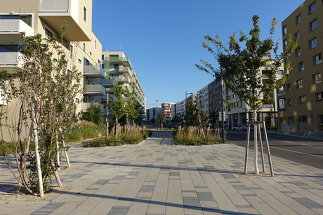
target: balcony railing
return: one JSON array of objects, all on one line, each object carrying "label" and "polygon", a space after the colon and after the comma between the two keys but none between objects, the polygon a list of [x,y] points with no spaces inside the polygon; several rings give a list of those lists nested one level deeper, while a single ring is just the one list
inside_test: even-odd
[{"label": "balcony railing", "polygon": [[108,63],[122,63],[131,68],[132,68],[132,65],[130,59],[126,57],[108,57],[107,56],[106,61],[108,61]]},{"label": "balcony railing", "polygon": [[118,76],[120,77],[116,77],[115,80],[120,83],[130,83],[130,81],[131,83],[130,78],[122,76]]},{"label": "balcony railing", "polygon": [[95,67],[96,66],[90,65],[84,65],[83,71],[84,69],[84,74],[85,76],[103,78],[105,77],[105,73],[104,69]]},{"label": "balcony railing", "polygon": [[23,55],[19,52],[0,52],[0,68],[12,68],[21,67],[23,64]]},{"label": "balcony railing", "polygon": [[40,6],[40,10],[44,12],[68,12],[69,8],[69,0],[41,0]]},{"label": "balcony railing", "polygon": [[110,79],[101,79],[100,82],[102,86],[107,88],[111,88],[115,85],[115,81]]},{"label": "balcony railing", "polygon": [[84,90],[84,95],[101,96],[106,95],[106,91],[104,87],[102,85],[96,84],[93,84],[89,85],[85,85]]},{"label": "balcony railing", "polygon": [[34,31],[33,28],[26,23],[20,19],[0,19],[0,35],[4,35],[7,37],[8,34],[18,34],[19,38],[20,37],[20,33],[25,33],[25,36],[32,36],[34,35]]}]

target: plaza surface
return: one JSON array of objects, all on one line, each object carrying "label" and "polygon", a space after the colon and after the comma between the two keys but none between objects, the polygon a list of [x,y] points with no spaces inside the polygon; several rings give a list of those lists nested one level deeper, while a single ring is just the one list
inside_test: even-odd
[{"label": "plaza surface", "polygon": [[[301,164],[278,157],[272,157],[276,176],[271,178],[267,175],[256,176],[242,174],[244,162],[244,148],[233,144],[225,144],[205,146],[174,146],[170,132],[153,132],[153,136],[138,145],[98,148],[83,148],[79,145],[71,147],[69,153],[72,163],[72,168],[60,171],[63,184],[71,189],[64,191],[56,191],[57,195],[51,200],[20,200],[10,201],[0,200],[0,214],[31,214],[35,215],[50,214],[56,215],[63,214],[83,214],[134,215],[189,214],[194,215],[207,214],[266,214],[271,215],[280,214],[284,215],[295,214],[323,214],[323,170]],[[5,189],[16,184],[1,160],[0,185],[0,196],[5,194]],[[252,159],[248,164],[252,165]]]}]

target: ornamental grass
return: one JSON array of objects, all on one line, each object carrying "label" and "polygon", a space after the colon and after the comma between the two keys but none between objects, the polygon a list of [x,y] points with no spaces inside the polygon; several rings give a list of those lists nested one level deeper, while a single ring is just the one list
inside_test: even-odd
[{"label": "ornamental grass", "polygon": [[204,128],[204,129],[197,127],[190,126],[190,127],[185,128],[180,126],[174,134],[174,143],[177,145],[209,145],[222,143],[219,135],[213,133],[211,128]]}]

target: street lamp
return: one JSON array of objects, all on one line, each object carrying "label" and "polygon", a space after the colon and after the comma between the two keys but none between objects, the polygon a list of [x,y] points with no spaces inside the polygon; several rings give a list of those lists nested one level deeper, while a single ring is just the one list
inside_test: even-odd
[{"label": "street lamp", "polygon": [[224,82],[222,78],[221,81],[221,98],[222,96],[221,101],[221,109],[222,115],[221,113],[222,121],[222,134],[223,144],[225,141],[225,134],[224,119]]}]

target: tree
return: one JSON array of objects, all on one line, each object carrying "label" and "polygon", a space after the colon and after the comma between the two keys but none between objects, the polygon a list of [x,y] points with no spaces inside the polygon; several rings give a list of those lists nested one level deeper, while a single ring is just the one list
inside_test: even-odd
[{"label": "tree", "polygon": [[[1,129],[7,129],[11,134],[14,150],[7,148],[4,142],[1,143],[5,160],[13,175],[18,181],[18,186],[24,188],[29,192],[38,194],[44,197],[44,192],[48,191],[52,180],[52,176],[55,176],[59,186],[62,186],[58,173],[59,165],[59,153],[63,150],[68,160],[65,143],[65,137],[70,128],[76,108],[76,105],[74,101],[76,94],[80,91],[78,82],[80,78],[80,74],[75,69],[67,70],[66,52],[62,44],[65,27],[62,29],[63,33],[58,37],[46,39],[38,35],[31,37],[23,37],[23,45],[20,50],[23,54],[23,67],[12,73],[1,72],[0,77],[8,83],[5,88],[5,93],[9,103],[19,109],[18,115],[13,115],[14,119],[8,119],[10,110],[5,107],[1,107]],[[8,150],[14,155],[16,163],[9,162],[4,149]],[[32,151],[32,142],[36,148]]]},{"label": "tree", "polygon": [[81,112],[80,115],[80,119],[83,120],[89,121],[94,123],[98,125],[101,125],[103,122],[103,115],[101,106],[98,104],[91,103],[90,107],[87,108],[85,112]]},{"label": "tree", "polygon": [[110,100],[108,104],[109,112],[115,119],[115,135],[118,136],[118,131],[119,121],[126,113],[126,103],[124,100],[124,90],[121,84],[119,83],[117,83],[113,88],[112,90],[113,94],[113,98]]},{"label": "tree", "polygon": [[199,112],[196,104],[189,104],[185,106],[187,110],[186,110],[184,118],[187,126],[194,126],[199,124],[198,117],[198,112]]},{"label": "tree", "polygon": [[[276,19],[273,19],[269,37],[263,40],[260,39],[259,17],[256,15],[252,17],[253,23],[253,27],[249,33],[249,37],[241,31],[238,40],[235,32],[230,37],[228,48],[223,44],[218,36],[214,38],[205,35],[206,42],[203,43],[203,47],[207,49],[213,56],[219,65],[219,68],[216,68],[206,61],[201,60],[201,65],[196,65],[197,68],[210,74],[211,74],[217,78],[224,80],[226,87],[234,93],[249,106],[253,113],[253,122],[257,122],[257,113],[263,104],[267,103],[272,97],[275,89],[284,84],[285,77],[278,81],[276,79],[279,68],[287,58],[289,54],[296,47],[290,38],[289,43],[282,54],[278,54],[278,43],[273,41],[272,36],[275,31]],[[258,155],[257,144],[257,130],[255,126],[255,138],[254,142],[255,146],[255,173],[258,174],[258,166],[257,159]],[[259,70],[264,67],[267,68],[266,74],[268,78],[267,81],[263,81],[262,75]],[[290,64],[286,62],[285,67],[285,76]],[[215,48],[211,47],[208,43],[212,44]]]}]

